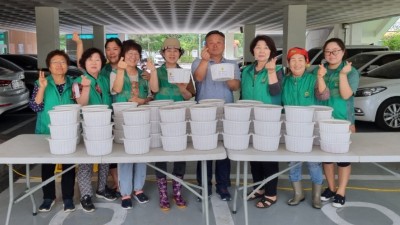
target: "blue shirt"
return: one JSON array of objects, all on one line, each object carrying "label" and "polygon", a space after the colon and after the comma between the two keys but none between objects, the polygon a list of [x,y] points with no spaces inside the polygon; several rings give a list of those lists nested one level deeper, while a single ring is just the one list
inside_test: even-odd
[{"label": "blue shirt", "polygon": [[[207,73],[204,79],[200,82],[195,80],[196,92],[195,100],[198,101],[205,99],[224,99],[226,103],[233,103],[234,100],[232,91],[230,90],[225,81],[216,81],[212,80],[211,69],[210,70],[211,65],[217,64],[211,59],[208,63]],[[240,81],[240,71],[236,61],[232,60],[228,60],[222,57],[221,63],[230,63],[234,64],[234,79],[235,79]],[[192,64],[191,69],[193,75],[199,65],[202,59],[197,58]]]}]

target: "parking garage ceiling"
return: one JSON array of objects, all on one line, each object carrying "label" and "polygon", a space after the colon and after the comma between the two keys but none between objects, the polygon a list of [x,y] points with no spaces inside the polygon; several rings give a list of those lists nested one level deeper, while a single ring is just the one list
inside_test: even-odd
[{"label": "parking garage ceiling", "polygon": [[205,33],[211,30],[216,29],[226,32],[239,32],[241,26],[245,24],[256,24],[256,30],[260,32],[281,33],[283,28],[284,12],[284,6],[307,4],[307,29],[326,27],[338,23],[355,23],[380,18],[396,16],[400,15],[399,7],[400,0],[272,0],[0,0],[0,29],[11,29],[35,32],[35,7],[45,6],[59,8],[60,22],[60,33],[70,33],[76,30],[83,32],[92,32],[92,25],[105,25],[107,33]]}]

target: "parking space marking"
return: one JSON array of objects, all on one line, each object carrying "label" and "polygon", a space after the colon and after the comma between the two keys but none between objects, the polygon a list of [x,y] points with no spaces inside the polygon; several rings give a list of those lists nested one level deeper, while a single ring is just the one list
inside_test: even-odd
[{"label": "parking space marking", "polygon": [[220,198],[214,195],[213,195],[210,200],[211,200],[211,204],[213,211],[215,219],[216,225],[234,225],[233,219],[227,202],[226,201],[222,201]]}]

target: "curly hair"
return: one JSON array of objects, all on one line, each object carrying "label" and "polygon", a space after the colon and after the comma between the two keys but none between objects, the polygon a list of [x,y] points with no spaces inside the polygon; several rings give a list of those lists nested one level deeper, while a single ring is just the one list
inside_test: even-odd
[{"label": "curly hair", "polygon": [[86,66],[85,64],[86,62],[93,54],[98,53],[100,55],[101,63],[101,67],[103,67],[106,63],[106,59],[102,51],[96,48],[90,48],[85,51],[84,51],[80,60],[79,59],[79,64],[82,68],[86,70]]}]

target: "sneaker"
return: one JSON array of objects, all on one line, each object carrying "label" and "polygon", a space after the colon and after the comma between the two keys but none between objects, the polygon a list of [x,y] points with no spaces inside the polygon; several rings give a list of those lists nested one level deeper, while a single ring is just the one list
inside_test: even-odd
[{"label": "sneaker", "polygon": [[334,199],[332,203],[332,206],[338,208],[340,208],[344,206],[345,202],[345,196],[342,196],[338,194],[337,193],[334,197]]},{"label": "sneaker", "polygon": [[323,193],[322,193],[320,198],[322,202],[323,201],[328,201],[334,197],[336,193],[337,192],[333,192],[328,188],[326,188]]},{"label": "sneaker", "polygon": [[55,203],[55,200],[51,199],[44,199],[43,203],[40,206],[38,210],[40,212],[49,212]]},{"label": "sneaker", "polygon": [[131,198],[125,198],[127,199],[122,199],[121,206],[123,209],[132,209],[132,203]]},{"label": "sneaker", "polygon": [[141,204],[149,202],[149,198],[142,192],[143,193],[135,194],[134,193],[134,197],[138,202],[139,203]]},{"label": "sneaker", "polygon": [[[212,191],[208,191],[208,198],[211,198],[212,194]],[[203,200],[199,197],[198,197],[195,199],[199,202],[200,202]],[[201,191],[199,193],[202,197],[202,191]]]},{"label": "sneaker", "polygon": [[228,190],[226,189],[222,189],[218,190],[218,188],[216,191],[218,195],[219,193],[221,200],[226,201],[231,201],[231,196]]},{"label": "sneaker", "polygon": [[101,192],[97,191],[96,192],[96,197],[98,198],[102,198],[108,201],[113,201],[117,199],[115,195],[116,194],[106,188],[105,190]]},{"label": "sneaker", "polygon": [[82,207],[85,212],[93,212],[95,211],[95,207],[93,203],[92,204],[91,196],[87,195],[86,195],[82,197],[80,201]]},{"label": "sneaker", "polygon": [[70,212],[75,211],[75,206],[72,199],[64,199],[64,212]]}]

